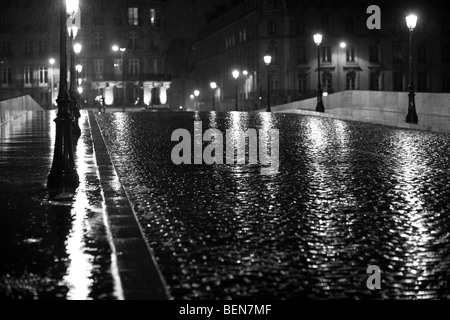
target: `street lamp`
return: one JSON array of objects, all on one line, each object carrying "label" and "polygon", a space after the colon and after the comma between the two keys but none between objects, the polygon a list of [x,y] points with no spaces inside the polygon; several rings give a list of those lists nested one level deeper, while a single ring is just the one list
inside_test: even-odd
[{"label": "street lamp", "polygon": [[267,106],[266,110],[267,112],[271,112],[271,108],[270,93],[270,71],[269,67],[272,61],[272,57],[268,52],[264,57],[264,61],[267,67]]},{"label": "street lamp", "polygon": [[78,120],[80,116],[79,112],[78,105],[76,90],[75,59],[75,53],[78,52],[78,55],[81,51],[81,46],[78,42],[76,45],[73,42],[78,33],[79,27],[77,23],[77,16],[79,12],[79,0],[66,0],[66,13],[68,17],[67,24],[68,31],[69,35],[70,61],[70,87],[69,92],[71,101],[70,108],[70,114],[73,121],[74,139],[75,143],[81,135],[81,130],[78,123]]},{"label": "street lamp", "polygon": [[50,104],[50,108],[48,109],[52,109],[53,108],[54,94],[54,65],[56,62],[57,61],[53,58],[49,59],[49,61],[51,68],[51,87],[50,94],[51,92]]},{"label": "street lamp", "polygon": [[67,75],[67,43],[66,22],[67,16],[66,7],[66,1],[60,0],[60,64],[61,75],[59,92],[57,101],[58,107],[58,114],[55,120],[56,126],[56,134],[54,154],[51,171],[49,173],[47,186],[51,189],[58,188],[68,188],[72,189],[79,185],[79,177],[76,171],[75,166],[72,133],[72,120],[69,113],[70,99],[68,92]]},{"label": "street lamp", "polygon": [[414,84],[413,65],[413,32],[417,24],[418,17],[412,14],[406,17],[407,26],[410,32],[410,40],[409,73],[409,97],[408,112],[406,120],[407,123],[418,124],[418,116],[416,111],[415,100]]},{"label": "street lamp", "polygon": [[[342,51],[338,50],[338,84],[337,82],[338,87],[337,89],[339,93],[341,86],[340,87],[341,82],[341,76],[340,78],[341,70],[341,52]],[[342,41],[339,45],[341,49],[346,49],[347,47],[347,43]]]},{"label": "street lamp", "polygon": [[199,90],[195,90],[194,92],[195,102],[195,108],[196,110],[194,111],[199,111],[198,98],[200,96],[200,92]]},{"label": "street lamp", "polygon": [[123,87],[123,112],[125,112],[126,90],[126,86],[125,71],[124,65],[125,65],[124,57],[124,53],[125,53],[127,49],[122,47],[120,47],[117,45],[113,45],[111,49],[115,52],[121,51],[121,55],[122,67],[121,67]]},{"label": "street lamp", "polygon": [[238,111],[239,111],[238,104],[238,81],[237,81],[240,75],[240,72],[238,70],[234,70],[232,73],[232,75],[235,80],[235,110]]},{"label": "street lamp", "polygon": [[212,90],[212,110],[215,111],[215,92],[217,88],[217,84],[216,82],[212,82],[211,81],[210,86]]},{"label": "street lamp", "polygon": [[320,70],[320,46],[324,37],[320,34],[316,34],[315,36],[314,34],[314,41],[317,46],[318,50],[318,90],[317,97],[318,103],[317,101],[316,111],[321,113],[325,112],[325,110],[323,102],[323,94],[320,75],[321,77]]}]

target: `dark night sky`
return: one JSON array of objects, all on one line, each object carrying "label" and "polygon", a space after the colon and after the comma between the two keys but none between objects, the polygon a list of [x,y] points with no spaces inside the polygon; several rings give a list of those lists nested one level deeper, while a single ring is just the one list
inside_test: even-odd
[{"label": "dark night sky", "polygon": [[168,0],[168,12],[170,24],[168,30],[172,38],[195,38],[197,34],[198,29],[203,26],[206,13],[213,10],[218,5],[229,2],[226,0]]}]

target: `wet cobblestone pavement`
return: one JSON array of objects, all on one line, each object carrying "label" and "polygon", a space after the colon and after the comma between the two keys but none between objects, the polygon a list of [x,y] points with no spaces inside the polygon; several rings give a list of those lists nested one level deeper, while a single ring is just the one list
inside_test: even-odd
[{"label": "wet cobblestone pavement", "polygon": [[52,161],[55,133],[55,112],[31,112],[26,115],[1,126],[0,151],[0,299],[57,299],[66,300],[117,299],[116,291],[111,270],[111,251],[104,222],[101,191],[97,175],[88,120],[84,113],[80,121],[82,136],[78,144],[76,156],[76,164],[80,179],[80,185],[75,193],[68,192],[59,194],[54,197],[49,195],[46,184]]},{"label": "wet cobblestone pavement", "polygon": [[[123,114],[102,114],[98,119],[114,162],[172,294],[177,299],[236,299],[351,298],[450,299],[450,135],[397,129],[367,124],[294,115],[233,113],[227,114],[153,114],[149,113]],[[277,127],[280,131],[280,172],[276,175],[262,177],[258,166],[240,165],[189,165],[175,166],[171,160],[171,150],[177,143],[171,141],[172,131],[181,128],[189,130],[193,135],[194,120],[203,120],[203,130],[213,127],[223,131],[253,128],[261,130]],[[368,265],[378,265],[382,271],[382,291],[370,292],[366,286]]]}]

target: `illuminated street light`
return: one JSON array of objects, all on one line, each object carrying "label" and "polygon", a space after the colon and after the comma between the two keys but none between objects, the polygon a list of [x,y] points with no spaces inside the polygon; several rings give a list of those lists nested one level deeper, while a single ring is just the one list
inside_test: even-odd
[{"label": "illuminated street light", "polygon": [[195,111],[199,111],[198,98],[200,96],[200,92],[199,90],[195,90],[194,92],[195,102]]},{"label": "illuminated street light", "polygon": [[348,46],[347,45],[345,42],[341,42],[340,44],[340,48],[343,49],[344,49]]},{"label": "illuminated street light", "polygon": [[269,52],[263,58],[267,68],[267,106],[266,110],[267,112],[271,112],[270,90],[270,71],[269,67],[272,61],[272,57]]},{"label": "illuminated street light", "polygon": [[416,111],[415,100],[414,84],[413,57],[413,32],[417,24],[418,18],[417,16],[412,14],[407,16],[406,19],[407,26],[410,31],[410,40],[409,73],[409,95],[408,112],[406,120],[407,123],[418,124],[418,116]]},{"label": "illuminated street light", "polygon": [[238,104],[238,79],[240,75],[240,71],[236,70],[235,69],[232,73],[232,75],[235,80],[235,110],[238,111],[239,111]]},{"label": "illuminated street light", "polygon": [[217,88],[217,84],[216,82],[212,82],[210,83],[210,87],[212,90],[212,110],[215,111],[215,93]]},{"label": "illuminated street light", "polygon": [[321,113],[325,112],[325,110],[323,102],[323,94],[321,82],[320,65],[320,48],[323,38],[324,37],[320,34],[316,34],[315,36],[314,34],[314,41],[318,49],[318,85],[317,102],[316,111]]},{"label": "illuminated street light", "polygon": [[125,70],[124,66],[125,64],[124,57],[124,53],[125,53],[127,49],[123,47],[119,47],[118,45],[114,45],[113,44],[112,49],[115,52],[119,52],[120,50],[121,54],[122,67],[121,71],[122,73],[123,91],[123,105],[122,103],[123,108],[123,112],[125,112],[126,92],[126,85]]}]

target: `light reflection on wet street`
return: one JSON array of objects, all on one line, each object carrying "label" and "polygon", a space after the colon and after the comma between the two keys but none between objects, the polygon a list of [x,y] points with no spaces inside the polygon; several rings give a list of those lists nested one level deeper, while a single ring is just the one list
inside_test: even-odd
[{"label": "light reflection on wet street", "polygon": [[53,121],[56,117],[56,112],[32,112],[1,126],[0,151],[0,299],[67,299],[71,300],[102,299],[116,299],[115,285],[111,273],[111,251],[103,218],[103,205],[88,122],[85,112],[80,120],[80,125],[83,133],[78,145],[76,155],[76,164],[81,186],[73,193],[69,192],[59,194],[55,197],[50,197],[46,185],[47,178],[52,160],[56,127]]},{"label": "light reflection on wet street", "polygon": [[[99,116],[99,122],[120,177],[129,195],[174,298],[198,299],[329,298],[450,298],[450,135],[403,130],[367,124],[293,115],[232,113],[228,114],[202,113],[158,114],[107,114]],[[222,131],[254,128],[258,130],[276,128],[280,130],[280,171],[278,175],[262,176],[258,166],[196,165],[175,166],[171,161],[171,150],[177,143],[171,142],[172,131],[181,128],[193,132],[195,120],[203,120],[203,131],[214,126]],[[382,271],[382,291],[370,292],[366,286],[368,265],[378,265]]]}]

